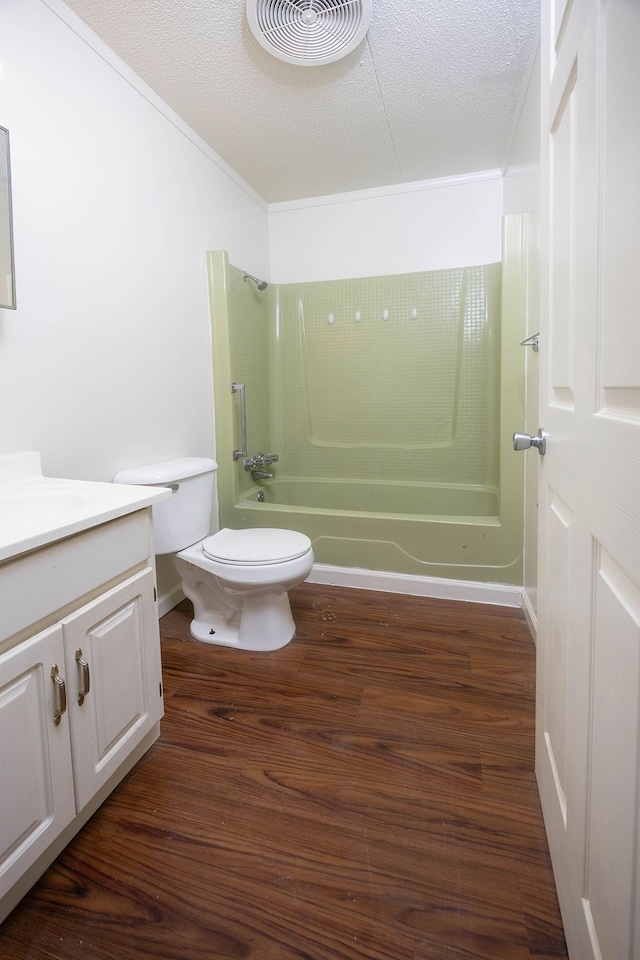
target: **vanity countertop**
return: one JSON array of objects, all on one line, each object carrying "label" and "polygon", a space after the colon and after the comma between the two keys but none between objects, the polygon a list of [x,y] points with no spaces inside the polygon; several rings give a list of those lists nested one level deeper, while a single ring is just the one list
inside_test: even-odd
[{"label": "vanity countertop", "polygon": [[38,452],[26,452],[0,456],[0,562],[130,513],[170,497],[171,489],[164,487],[136,486],[104,482],[45,477],[42,473],[40,458]]}]

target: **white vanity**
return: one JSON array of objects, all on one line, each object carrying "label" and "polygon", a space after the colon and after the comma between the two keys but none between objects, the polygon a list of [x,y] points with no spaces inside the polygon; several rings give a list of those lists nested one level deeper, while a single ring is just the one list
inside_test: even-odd
[{"label": "white vanity", "polygon": [[0,456],[0,923],[158,736],[163,707],[159,635],[156,600],[151,504],[172,495],[167,488],[137,487],[42,477],[38,453]]}]

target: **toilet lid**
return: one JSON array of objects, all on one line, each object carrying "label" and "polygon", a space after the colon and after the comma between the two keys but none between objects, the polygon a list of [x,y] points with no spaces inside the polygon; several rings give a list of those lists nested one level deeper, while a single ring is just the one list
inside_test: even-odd
[{"label": "toilet lid", "polygon": [[234,563],[247,565],[276,563],[297,558],[306,553],[311,548],[311,541],[307,536],[301,533],[284,529],[269,528],[233,529],[224,528],[217,533],[205,539],[202,544],[204,554],[212,559],[228,563]]}]

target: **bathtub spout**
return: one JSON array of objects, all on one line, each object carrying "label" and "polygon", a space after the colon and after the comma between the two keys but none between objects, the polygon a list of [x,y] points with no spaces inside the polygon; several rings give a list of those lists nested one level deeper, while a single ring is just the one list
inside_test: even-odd
[{"label": "bathtub spout", "polygon": [[255,469],[251,471],[251,475],[253,480],[270,480],[274,478],[274,475],[263,471]]}]

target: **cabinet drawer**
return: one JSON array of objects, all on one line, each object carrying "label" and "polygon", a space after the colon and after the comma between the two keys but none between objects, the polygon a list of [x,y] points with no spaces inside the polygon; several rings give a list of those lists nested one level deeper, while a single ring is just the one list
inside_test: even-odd
[{"label": "cabinet drawer", "polygon": [[125,573],[153,556],[151,508],[148,507],[0,564],[0,608],[3,612],[0,627],[0,644],[29,627],[118,577],[124,578]]}]

